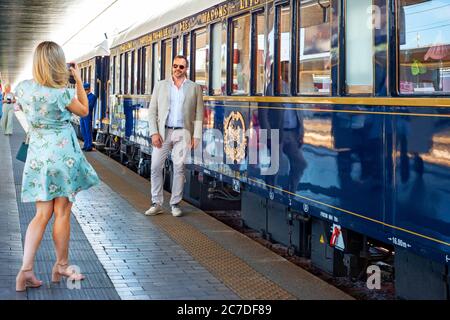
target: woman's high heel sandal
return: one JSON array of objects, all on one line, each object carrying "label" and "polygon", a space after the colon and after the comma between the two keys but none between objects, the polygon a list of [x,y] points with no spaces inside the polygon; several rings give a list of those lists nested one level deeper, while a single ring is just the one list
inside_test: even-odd
[{"label": "woman's high heel sandal", "polygon": [[26,291],[26,288],[37,288],[39,287],[44,283],[36,278],[33,273],[31,269],[27,270],[21,269],[18,274],[16,278],[16,290],[17,292],[21,292]]},{"label": "woman's high heel sandal", "polygon": [[71,280],[74,281],[80,281],[85,279],[85,275],[78,273],[76,273],[74,269],[69,266],[69,264],[60,264],[56,263],[53,268],[52,271],[52,282],[60,282],[62,276],[67,277]]}]

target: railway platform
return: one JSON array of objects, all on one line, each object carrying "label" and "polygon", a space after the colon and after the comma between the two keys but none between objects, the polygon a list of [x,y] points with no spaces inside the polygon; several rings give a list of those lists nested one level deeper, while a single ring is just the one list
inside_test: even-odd
[{"label": "railway platform", "polygon": [[79,194],[73,208],[71,225],[70,262],[88,277],[75,287],[63,282],[56,285],[50,282],[51,267],[55,261],[50,222],[36,258],[35,271],[38,278],[44,280],[44,285],[37,289],[28,289],[23,293],[15,293],[15,276],[21,265],[22,247],[27,225],[34,215],[34,204],[23,204],[20,199],[21,180],[23,163],[16,160],[15,156],[25,134],[16,120],[14,133],[10,138],[0,134],[1,163],[0,212],[0,299],[6,300],[244,300],[351,300],[350,296],[297,266],[189,204],[183,201],[184,217],[177,218],[167,213],[149,218],[142,213],[149,207],[150,182],[111,159],[98,152],[86,153],[87,157],[101,179],[101,183],[88,191]]}]

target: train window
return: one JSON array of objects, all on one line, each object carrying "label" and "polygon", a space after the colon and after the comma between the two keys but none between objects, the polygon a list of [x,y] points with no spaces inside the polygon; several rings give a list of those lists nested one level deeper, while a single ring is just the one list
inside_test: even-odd
[{"label": "train window", "polygon": [[180,38],[176,37],[172,40],[172,47],[173,51],[172,49],[173,55],[172,53],[172,58],[174,57],[176,57],[174,56],[178,54],[178,47],[179,49],[178,43],[178,39]]},{"label": "train window", "polygon": [[126,65],[127,69],[126,70],[126,80],[127,78],[126,87],[126,94],[131,94],[132,92],[132,86],[133,82],[132,78],[133,74],[132,75],[133,69],[133,52],[128,52],[126,55],[126,61],[127,59]]},{"label": "train window", "polygon": [[212,54],[211,58],[212,68],[211,81],[212,95],[222,95],[226,94],[226,50],[227,34],[226,23],[219,22],[211,26],[211,46]]},{"label": "train window", "polygon": [[154,43],[153,46],[153,72],[152,77],[153,81],[152,86],[152,91],[153,93],[154,86],[156,83],[156,82],[160,81],[160,74],[161,70],[160,65],[161,52],[159,43]]},{"label": "train window", "polygon": [[306,0],[302,0],[299,9],[300,25],[299,36],[299,70],[298,74],[299,94],[314,95],[329,95],[331,92],[331,56],[330,51],[331,47],[330,0],[313,2]]},{"label": "train window", "polygon": [[123,65],[122,61],[123,55],[122,53],[118,58],[116,70],[116,93],[122,93],[122,71]]},{"label": "train window", "polygon": [[187,59],[189,63],[190,66],[191,64],[191,53],[190,38],[190,34],[185,34],[183,37],[183,54]]},{"label": "train window", "polygon": [[143,82],[142,87],[144,91],[143,93],[146,94],[151,94],[152,90],[152,46],[148,46],[144,48],[143,53],[142,65],[143,71]]},{"label": "train window", "polygon": [[208,75],[209,65],[208,56],[209,48],[207,36],[208,34],[206,28],[194,31],[193,46],[195,50],[195,55],[194,64],[191,68],[194,70],[193,75],[193,81],[201,85],[203,94],[208,94]]},{"label": "train window", "polygon": [[125,78],[126,80],[125,69],[126,64],[125,56],[127,56],[123,53],[120,57],[121,62],[120,63],[120,94],[124,94],[125,92]]},{"label": "train window", "polygon": [[115,56],[113,57],[112,58],[112,62],[110,68],[111,68],[110,72],[111,78],[111,83],[110,81],[111,88],[109,89],[111,93],[116,93],[116,65],[117,57]]},{"label": "train window", "polygon": [[265,37],[265,18],[264,13],[259,13],[254,16],[255,24],[255,49],[256,51],[254,57],[254,73],[255,89],[255,93],[260,95],[264,94],[264,59]]},{"label": "train window", "polygon": [[450,5],[449,1],[436,0],[425,1],[413,0],[400,0],[399,3],[398,17],[399,64],[399,93],[404,94],[450,94],[450,25],[447,20],[450,15]]},{"label": "train window", "polygon": [[183,49],[184,50],[183,46],[184,44],[183,45],[184,38],[185,37],[181,36],[177,38],[177,55],[184,55]]},{"label": "train window", "polygon": [[136,53],[137,54],[136,59],[137,62],[135,66],[136,67],[135,71],[137,76],[136,75],[135,90],[136,90],[135,93],[138,94],[142,94],[141,90],[142,78],[142,52],[143,48],[139,48]]},{"label": "train window", "polygon": [[95,77],[93,73],[92,72],[92,66],[89,66],[88,73],[89,76],[88,81],[90,84],[92,89],[96,88],[95,87]]},{"label": "train window", "polygon": [[291,8],[288,6],[281,6],[277,8],[278,33],[277,60],[277,66],[278,78],[276,90],[276,93],[280,95],[290,95],[291,61]]},{"label": "train window", "polygon": [[373,28],[367,26],[368,21],[372,21],[372,14],[370,10],[372,4],[372,0],[346,0],[346,30],[345,34],[346,40],[346,92],[352,94],[369,94],[373,93],[373,85],[374,75],[373,70],[374,64],[374,48],[373,44],[374,40]]},{"label": "train window", "polygon": [[134,50],[132,55],[133,59],[132,66],[133,66],[132,79],[132,88],[131,93],[134,94],[138,94],[138,65],[139,61],[138,56],[138,50]]},{"label": "train window", "polygon": [[231,90],[232,94],[241,95],[249,94],[250,84],[250,38],[251,30],[250,29],[251,15],[246,15],[237,18],[232,21],[232,46],[233,50],[231,51],[232,71],[232,85]]},{"label": "train window", "polygon": [[163,78],[166,79],[170,79],[172,74],[172,59],[173,61],[172,54],[173,56],[172,49],[172,40],[170,39],[163,42],[164,61],[163,62]]}]

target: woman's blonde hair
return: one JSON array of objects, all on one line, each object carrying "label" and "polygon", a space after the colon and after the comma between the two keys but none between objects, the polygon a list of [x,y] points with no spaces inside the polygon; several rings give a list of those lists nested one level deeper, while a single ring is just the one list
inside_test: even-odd
[{"label": "woman's blonde hair", "polygon": [[54,88],[61,88],[67,86],[69,77],[69,72],[66,65],[65,55],[62,49],[57,43],[46,41],[39,44],[36,49],[34,54],[33,69],[33,77],[41,85]]}]

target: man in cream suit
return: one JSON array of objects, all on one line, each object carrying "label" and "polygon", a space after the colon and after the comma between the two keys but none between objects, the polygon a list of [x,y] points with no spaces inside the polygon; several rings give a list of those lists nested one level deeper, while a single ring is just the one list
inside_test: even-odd
[{"label": "man in cream suit", "polygon": [[162,213],[163,195],[163,167],[170,151],[172,151],[173,173],[172,193],[170,201],[172,215],[178,217],[183,214],[179,205],[182,198],[185,179],[184,172],[185,160],[191,148],[195,149],[199,145],[202,135],[203,107],[203,99],[201,86],[187,79],[188,60],[183,56],[175,56],[173,63],[172,77],[157,83],[152,94],[149,111],[149,133],[151,137],[153,147],[151,169],[151,183],[152,205],[144,214],[152,216]]}]

